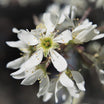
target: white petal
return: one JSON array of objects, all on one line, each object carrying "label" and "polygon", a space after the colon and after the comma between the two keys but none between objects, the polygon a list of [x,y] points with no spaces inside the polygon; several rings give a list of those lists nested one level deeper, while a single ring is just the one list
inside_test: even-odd
[{"label": "white petal", "polygon": [[12,32],[17,33],[21,32],[16,28],[14,28],[13,27]]},{"label": "white petal", "polygon": [[75,81],[77,85],[80,90],[85,91],[84,85],[85,83],[82,75],[77,71],[71,71],[73,78]]},{"label": "white petal", "polygon": [[60,9],[59,5],[58,5],[54,3],[55,4],[53,4],[48,7],[46,12],[48,12],[52,14],[56,14],[55,15],[59,14],[59,9]]},{"label": "white petal", "polygon": [[30,69],[39,64],[40,64],[43,58],[43,52],[40,48],[40,50],[36,51],[26,62],[22,64],[21,68]]},{"label": "white petal", "polygon": [[44,23],[47,29],[48,34],[49,32],[53,32],[55,28],[55,25],[52,23],[51,18],[51,14],[49,13],[44,13],[43,18]]},{"label": "white petal", "polygon": [[29,45],[34,45],[38,44],[38,41],[36,37],[31,34],[33,33],[29,32],[23,31],[18,33],[18,38],[22,41]]},{"label": "white petal", "polygon": [[23,73],[24,71],[25,73],[25,68],[22,68],[17,71],[10,74],[12,76],[17,76]]},{"label": "white petal", "polygon": [[75,6],[72,6],[71,10],[72,8],[71,15],[71,19],[73,20],[75,18],[75,14],[77,9]]},{"label": "white petal", "polygon": [[83,24],[79,25],[72,31],[75,32],[79,32],[85,29],[87,29],[92,26],[91,24],[93,23],[90,22],[86,24]]},{"label": "white petal", "polygon": [[25,69],[24,71],[20,72],[17,71],[11,74],[12,77],[16,79],[22,79],[27,77],[31,75],[35,72],[36,67],[34,67],[30,69]]},{"label": "white petal", "polygon": [[62,11],[62,13],[59,20],[59,24],[60,24],[65,20],[66,16],[68,16],[70,13],[70,6],[68,5],[69,6],[65,6],[65,7]]},{"label": "white petal", "polygon": [[74,79],[77,83],[83,82],[84,80],[81,74],[77,71],[71,71],[72,75]]},{"label": "white petal", "polygon": [[6,44],[11,47],[15,48],[19,48],[22,52],[27,53],[29,52],[28,48],[29,48],[27,44],[22,41],[18,40],[20,41],[10,41],[8,42],[7,40]]},{"label": "white petal", "polygon": [[84,80],[83,82],[79,83],[77,83],[78,88],[82,91],[85,91],[86,90],[84,86],[85,84]]},{"label": "white petal", "polygon": [[45,77],[44,75],[40,77],[40,82],[41,80],[39,87],[39,91],[37,95],[39,97],[43,95],[48,91],[49,85],[49,77],[46,75]]},{"label": "white petal", "polygon": [[58,103],[58,99],[57,95],[58,91],[62,88],[62,86],[59,80],[56,82],[55,91],[55,102]]},{"label": "white petal", "polygon": [[65,101],[67,97],[67,95],[63,94],[62,96],[62,100]]},{"label": "white petal", "polygon": [[24,42],[20,41],[7,41],[6,44],[11,47],[18,48],[26,48],[27,46]]},{"label": "white petal", "polygon": [[88,24],[88,23],[92,24],[93,23],[88,20],[90,19],[85,19],[82,23],[82,25]]},{"label": "white petal", "polygon": [[63,14],[61,14],[58,24],[61,24],[65,19],[65,15]]},{"label": "white petal", "polygon": [[43,73],[44,72],[40,69],[38,70],[37,70],[31,75],[25,78],[21,83],[23,85],[30,85],[34,84]]},{"label": "white petal", "polygon": [[63,56],[62,56],[54,50],[51,50],[50,52],[51,56],[51,60],[54,66],[57,70],[57,71],[61,72],[65,70],[66,70],[67,66],[67,63]]},{"label": "white petal", "polygon": [[78,98],[79,97],[79,93],[75,86],[71,87],[67,87],[67,89],[69,92],[71,96]]},{"label": "white petal", "polygon": [[54,39],[54,41],[58,42],[59,43],[68,43],[71,39],[72,41],[72,34],[70,30],[66,30],[63,32]]},{"label": "white petal", "polygon": [[97,40],[103,38],[104,38],[104,34],[101,34],[96,36],[91,40]]},{"label": "white petal", "polygon": [[70,13],[70,6],[68,5],[66,5],[62,12],[65,16],[68,16]]},{"label": "white petal", "polygon": [[9,62],[6,67],[9,68],[18,69],[23,62],[25,61],[26,57],[21,57],[19,58]]},{"label": "white petal", "polygon": [[35,29],[31,30],[31,34],[33,35],[38,39],[42,36],[39,34],[42,34],[47,31],[46,30],[45,28],[36,28],[38,29],[33,30]]},{"label": "white petal", "polygon": [[24,53],[29,54],[30,52],[29,47],[27,48],[20,48],[20,51]]},{"label": "white petal", "polygon": [[73,87],[74,85],[73,81],[64,73],[66,72],[63,72],[60,77],[60,79],[59,79],[61,84],[66,87]]},{"label": "white petal", "polygon": [[104,72],[101,68],[99,71],[99,77],[102,84],[104,84]]},{"label": "white petal", "polygon": [[49,100],[50,100],[51,96],[52,98],[53,93],[47,92],[43,97],[43,101],[46,102]]},{"label": "white petal", "polygon": [[12,75],[11,73],[11,76],[15,79],[21,79],[25,78],[25,72],[23,72],[21,73],[16,75]]},{"label": "white petal", "polygon": [[89,28],[82,31],[75,37],[74,42],[77,43],[81,43],[90,41],[91,39],[97,35],[98,34],[94,32],[94,27],[95,29],[96,25],[94,25]]}]

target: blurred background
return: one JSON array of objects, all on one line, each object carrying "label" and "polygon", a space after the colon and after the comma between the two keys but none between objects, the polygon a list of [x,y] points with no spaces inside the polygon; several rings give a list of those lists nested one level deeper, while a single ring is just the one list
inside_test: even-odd
[{"label": "blurred background", "polygon": [[[41,97],[39,100],[36,95],[36,94],[38,91],[38,83],[35,84],[31,86],[24,86],[20,85],[21,80],[16,80],[11,77],[10,74],[10,73],[14,71],[11,69],[6,69],[6,63],[17,58],[20,56],[19,51],[19,50],[12,48],[8,47],[5,43],[7,41],[13,41],[17,40],[16,34],[13,34],[12,32],[12,28],[15,27],[19,29],[34,29],[35,27],[33,20],[33,16],[34,14],[38,16],[42,13],[44,13],[48,5],[49,5],[54,1],[50,0],[0,0],[0,104],[54,104],[54,101],[52,100],[46,103],[43,103]],[[87,72],[89,71],[84,72],[84,76],[86,83],[86,91],[85,96],[82,100],[81,104],[104,104],[104,86],[100,84],[100,83],[96,74],[93,69],[92,71]],[[104,25],[104,10],[102,9],[94,9],[90,14],[88,17],[88,18],[99,26]],[[102,39],[98,41],[103,43],[104,39]]]}]

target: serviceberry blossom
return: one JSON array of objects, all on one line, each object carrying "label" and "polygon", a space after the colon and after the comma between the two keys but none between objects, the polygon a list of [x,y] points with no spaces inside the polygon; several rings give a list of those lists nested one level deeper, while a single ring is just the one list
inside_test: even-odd
[{"label": "serviceberry blossom", "polygon": [[21,72],[17,71],[11,74],[12,77],[16,79],[23,79],[23,82],[22,80],[21,85],[32,85],[37,81],[39,81],[39,92],[37,93],[37,97],[43,96],[45,93],[46,95],[46,93],[48,90],[50,85],[50,81],[48,75],[46,71],[46,69],[43,64],[38,66],[37,66],[30,69],[26,69],[26,70],[20,73]]},{"label": "serviceberry blossom", "polygon": [[[58,78],[53,78],[50,82],[50,86],[46,93],[44,94],[43,99],[44,102],[48,101],[48,100],[54,96],[55,98],[55,102],[58,103],[59,103],[59,98],[61,97],[63,101],[66,101],[68,97],[78,98],[80,95],[80,93],[85,91],[85,87],[84,86],[85,82],[81,74],[77,71],[73,71],[67,70],[69,71],[65,71],[60,74]],[[65,92],[58,94],[61,90],[64,91],[65,91]]]},{"label": "serviceberry blossom", "polygon": [[76,27],[72,29],[72,39],[73,37],[72,42],[76,44],[81,44],[85,42],[91,41],[92,40],[96,40],[104,37],[104,34],[99,34],[99,31],[96,29],[97,25],[95,24],[94,26],[91,21],[90,23],[88,19],[85,20],[80,24],[76,26],[74,26]]},{"label": "serviceberry blossom", "polygon": [[[88,66],[82,62],[81,57],[85,55],[86,57],[87,58],[93,62],[97,70],[99,77],[100,81],[104,84],[104,71],[102,66],[103,66],[104,58],[103,60],[104,52],[104,48],[99,45],[93,46],[90,45],[90,47],[86,49],[90,51],[93,53],[90,53],[84,52],[84,43],[95,40],[100,39],[104,37],[104,33],[100,33],[97,29],[97,25],[90,22],[87,18],[83,20],[84,19],[75,19],[75,15],[76,15],[75,11],[78,10],[81,14],[80,8],[83,12],[86,6],[86,1],[84,0],[65,0],[65,5],[61,6],[62,1],[60,1],[60,4],[55,3],[47,8],[46,12],[41,15],[41,18],[39,18],[35,29],[31,29],[30,32],[27,28],[26,30],[22,29],[18,30],[17,28],[13,28],[13,32],[17,34],[18,41],[7,41],[6,44],[11,47],[19,49],[21,52],[21,57],[7,63],[7,68],[17,69],[19,69],[14,72],[10,74],[13,78],[18,79],[22,79],[21,85],[33,85],[37,80],[39,83],[39,92],[37,93],[37,97],[43,97],[43,101],[45,102],[52,98],[53,97],[55,97],[55,102],[60,104],[59,100],[60,96],[64,102],[68,99],[77,98],[80,96],[80,93],[85,91],[85,82],[83,77],[79,71],[78,69],[83,69],[83,67]],[[55,68],[56,69],[56,73],[52,73],[52,72]],[[67,91],[63,93],[61,92],[60,94],[60,91]],[[70,6],[66,4],[71,4],[71,6]],[[52,67],[51,65],[52,62]],[[84,70],[79,70],[82,71]]]},{"label": "serviceberry blossom", "polygon": [[[44,69],[41,68],[34,68],[30,71],[30,69],[26,71],[25,73],[28,73],[28,74],[21,83],[22,85],[33,85],[38,80],[39,81],[39,91],[37,94],[38,97],[43,96],[47,92],[48,89],[50,84],[49,78],[46,72],[44,71]],[[29,71],[27,72],[27,71]],[[30,72],[29,72],[30,71]],[[13,75],[13,74],[12,74]],[[26,75],[26,74],[25,75]]]},{"label": "serviceberry blossom", "polygon": [[[79,92],[81,91],[85,91],[84,85],[85,83],[83,78],[81,74],[77,71],[72,71],[68,70],[68,71],[61,73],[60,78],[59,76],[59,80],[57,80],[55,90],[55,100],[57,104],[58,100],[57,94],[59,90],[63,87],[65,87],[69,93],[69,95],[71,95],[73,97],[79,97]],[[74,82],[75,80],[75,84]]]},{"label": "serviceberry blossom", "polygon": [[[56,50],[60,49],[60,45],[62,44],[66,44],[72,39],[71,34],[72,33],[68,30],[67,29],[61,32],[55,28],[57,27],[58,29],[58,24],[63,24],[65,20],[65,16],[61,15],[61,17],[57,17],[54,20],[50,17],[54,15],[50,13],[44,13],[43,18],[43,24],[39,24],[36,28],[36,29],[30,31],[30,33],[27,29],[26,31],[21,29],[22,30],[18,30],[14,28],[13,31],[14,32],[18,34],[17,36],[18,36],[19,41],[15,42],[6,42],[9,46],[18,48],[24,52],[24,53],[26,52],[27,53],[23,55],[26,56],[30,56],[27,58],[29,59],[24,62],[22,60],[25,58],[19,59],[21,60],[23,64],[21,65],[20,66],[21,62],[19,62],[20,67],[19,71],[22,72],[27,69],[30,68],[31,68],[41,63],[43,58],[43,56],[47,58],[48,57],[50,58],[54,66],[59,72],[64,71],[67,67],[67,63],[66,61]],[[15,63],[19,60],[15,60],[7,64],[7,67],[11,67],[12,68],[11,64],[13,65],[14,61]],[[69,20],[67,19],[69,22],[70,25],[70,18]]]}]

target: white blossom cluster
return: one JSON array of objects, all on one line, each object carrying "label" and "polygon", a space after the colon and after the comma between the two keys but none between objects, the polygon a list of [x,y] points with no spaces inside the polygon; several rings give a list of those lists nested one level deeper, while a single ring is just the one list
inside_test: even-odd
[{"label": "white blossom cluster", "polygon": [[[16,48],[17,48],[22,52],[22,56],[21,57],[9,62],[7,65],[7,68],[17,69],[19,69],[12,73],[11,72],[11,76],[16,79],[23,79],[21,83],[23,85],[32,85],[37,81],[39,81],[39,92],[37,93],[37,97],[39,97],[43,96],[43,101],[45,102],[49,100],[50,98],[55,97],[55,102],[58,103],[59,101],[59,94],[60,90],[66,90],[67,93],[62,93],[61,98],[62,96],[62,100],[66,101],[68,99],[68,95],[71,98],[76,98],[80,97],[80,93],[85,91],[85,81],[78,68],[76,70],[70,67],[70,64],[68,60],[71,60],[70,57],[68,59],[67,53],[71,53],[70,52],[72,49],[77,52],[82,53],[83,50],[80,49],[80,45],[82,45],[87,42],[92,41],[103,38],[104,37],[104,33],[100,33],[97,29],[97,25],[91,22],[86,18],[85,20],[81,21],[75,18],[76,13],[76,9],[81,10],[84,6],[85,0],[63,0],[68,4],[72,3],[71,7],[70,5],[65,5],[62,9],[59,4],[54,4],[48,7],[46,11],[41,17],[39,24],[37,25],[35,29],[31,29],[31,31],[22,29],[19,30],[15,28],[13,28],[13,32],[17,34],[18,40],[19,41],[7,41],[6,44],[11,47]],[[102,68],[100,65],[98,58],[95,57],[94,62],[96,64],[96,68],[100,70],[98,70],[99,78],[100,78],[102,83],[104,83],[104,77],[103,79],[104,72]],[[100,62],[102,61],[104,47],[99,46],[97,50],[94,54],[96,57],[95,53],[100,51],[101,50],[97,57],[99,56],[101,61]],[[87,50],[91,50],[92,53],[96,46],[89,45],[91,46],[87,48],[89,49]],[[55,68],[56,69],[57,73],[52,73],[52,72]],[[49,67],[52,62],[53,67],[49,69]],[[62,2],[64,1],[59,0]],[[88,54],[87,57],[89,57]],[[51,69],[51,74],[50,72]]]}]

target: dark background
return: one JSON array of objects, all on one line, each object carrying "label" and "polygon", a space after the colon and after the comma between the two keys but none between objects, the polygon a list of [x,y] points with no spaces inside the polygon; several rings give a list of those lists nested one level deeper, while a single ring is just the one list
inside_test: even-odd
[{"label": "dark background", "polygon": [[[38,16],[42,13],[45,12],[46,7],[53,2],[50,0],[43,0],[42,2],[37,5],[37,4],[28,5],[24,7],[22,7],[17,4],[13,4],[6,7],[0,6],[0,104],[43,104],[42,99],[38,99],[36,95],[36,94],[38,91],[38,83],[33,84],[35,85],[29,86],[24,86],[20,85],[21,80],[16,80],[11,77],[10,74],[10,73],[14,71],[11,69],[6,69],[6,63],[19,57],[19,50],[12,48],[8,47],[5,43],[7,41],[13,41],[17,40],[16,34],[13,34],[12,32],[12,28],[15,27],[19,29],[31,29],[35,28],[35,26],[33,22],[33,18],[32,18],[34,14]],[[86,87],[87,91],[86,91],[84,99],[83,99],[81,104],[104,104],[104,86],[100,84],[100,83],[96,74],[94,70],[90,70],[92,71],[87,71],[84,73],[84,77],[86,82]],[[94,9],[90,14],[88,17],[89,17],[89,19],[100,26],[104,20],[104,13],[103,9]],[[54,104],[54,101],[52,100],[46,103],[45,104]],[[100,41],[104,41],[103,39]]]}]

